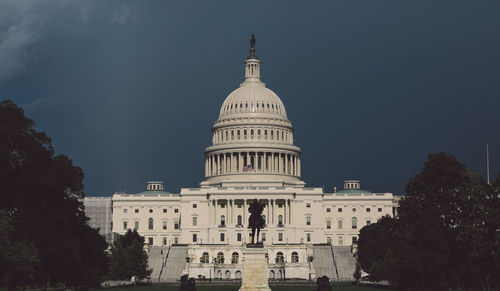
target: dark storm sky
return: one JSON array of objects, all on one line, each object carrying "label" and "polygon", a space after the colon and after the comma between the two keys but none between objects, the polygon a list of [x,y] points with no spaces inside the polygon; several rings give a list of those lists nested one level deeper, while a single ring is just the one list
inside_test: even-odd
[{"label": "dark storm sky", "polygon": [[381,192],[402,193],[408,178],[420,171],[428,153],[444,151],[455,156],[472,170],[485,174],[486,155],[485,148],[489,142],[492,177],[500,173],[500,1],[148,1],[116,1],[2,0],[0,4],[0,99],[11,99],[24,108],[27,116],[52,138],[57,152],[67,154],[85,173],[85,189],[88,196],[108,196],[117,191],[137,192],[145,189],[144,182],[153,179],[166,181],[168,191],[177,192],[183,187],[196,187],[203,178],[204,164],[203,149],[211,143],[210,127],[217,118],[222,101],[243,80],[243,62],[248,54],[248,39],[253,31],[257,39],[257,54],[262,62],[261,70],[264,82],[279,95],[295,128],[295,143],[303,149],[303,177],[308,186],[324,187],[330,193],[334,185],[341,188],[343,179],[359,178],[363,188]]}]

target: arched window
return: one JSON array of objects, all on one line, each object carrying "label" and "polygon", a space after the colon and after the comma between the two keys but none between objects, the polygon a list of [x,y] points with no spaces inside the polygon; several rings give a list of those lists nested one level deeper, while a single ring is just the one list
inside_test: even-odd
[{"label": "arched window", "polygon": [[280,131],[277,131],[276,134],[276,139],[279,140],[280,138]]},{"label": "arched window", "polygon": [[271,140],[275,139],[274,138],[274,132],[275,131],[271,130],[270,135],[271,136]]},{"label": "arched window", "polygon": [[266,130],[264,130],[264,139],[267,139],[267,135],[268,131]]},{"label": "arched window", "polygon": [[231,263],[234,264],[238,264],[239,258],[239,254],[237,252],[233,252],[232,255]]},{"label": "arched window", "polygon": [[231,272],[228,270],[226,270],[225,275],[225,279],[230,279],[231,277]]},{"label": "arched window", "polygon": [[280,215],[278,217],[278,223],[279,225],[283,225],[283,217],[284,216]]},{"label": "arched window", "polygon": [[209,256],[208,252],[204,252],[201,258],[201,263],[209,263]]},{"label": "arched window", "polygon": [[254,131],[252,128],[250,131],[250,138],[253,139],[254,137]]},{"label": "arched window", "polygon": [[292,252],[291,259],[293,264],[294,263],[298,263],[299,261],[298,253],[296,252]]},{"label": "arched window", "polygon": [[259,139],[261,139],[261,131],[259,128],[257,132],[258,138]]},{"label": "arched window", "polygon": [[154,225],[153,218],[149,218],[148,221],[148,229],[151,230],[152,230]]},{"label": "arched window", "polygon": [[282,252],[278,252],[276,256],[276,263],[283,263],[284,261],[284,257]]},{"label": "arched window", "polygon": [[354,217],[352,219],[352,229],[356,229],[357,227],[357,219],[358,218]]},{"label": "arched window", "polygon": [[228,131],[225,131],[225,139],[227,142],[228,138]]},{"label": "arched window", "polygon": [[231,130],[231,140],[234,140],[234,130]]},{"label": "arched window", "polygon": [[220,219],[221,221],[221,226],[225,226],[225,217],[223,214]]},{"label": "arched window", "polygon": [[224,254],[221,252],[220,251],[217,255],[216,263],[217,262],[219,264],[223,264],[224,262]]},{"label": "arched window", "polygon": [[240,137],[240,130],[237,130],[237,138],[239,141]]},{"label": "arched window", "polygon": [[245,139],[247,139],[247,132],[246,128],[243,132],[244,138]]},{"label": "arched window", "polygon": [[242,217],[243,216],[239,215],[237,217],[237,223],[238,225],[242,225]]},{"label": "arched window", "polygon": [[270,279],[275,279],[275,274],[274,270],[271,270],[269,276]]}]

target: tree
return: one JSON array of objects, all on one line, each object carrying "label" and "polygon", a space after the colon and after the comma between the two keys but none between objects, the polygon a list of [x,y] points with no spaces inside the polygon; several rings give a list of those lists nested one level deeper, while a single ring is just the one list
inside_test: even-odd
[{"label": "tree", "polygon": [[[107,257],[105,253],[106,245],[104,239],[95,232],[90,230],[81,200],[84,196],[83,187],[83,173],[66,155],[56,155],[50,140],[44,132],[36,131],[34,122],[24,116],[24,110],[8,100],[0,102],[0,206],[12,219],[12,240],[31,244],[38,249],[40,262],[35,273],[35,283],[42,285],[60,283],[72,286],[88,285],[89,273],[103,269],[86,260],[90,256],[100,257],[94,261],[98,264]],[[83,246],[84,241],[95,243],[91,246]],[[88,254],[91,249],[94,253]]]},{"label": "tree", "polygon": [[110,250],[110,257],[109,274],[112,279],[123,280],[129,280],[134,276],[139,280],[146,278],[151,274],[152,270],[148,268],[148,257],[143,247],[144,245],[144,238],[139,235],[136,230],[131,230],[129,229],[125,235],[119,237],[114,242]]},{"label": "tree", "polygon": [[366,270],[377,280],[387,280],[399,288],[410,290],[479,289],[487,290],[500,287],[500,261],[499,257],[500,235],[500,206],[499,201],[500,187],[500,176],[492,186],[488,185],[482,176],[470,172],[466,166],[451,156],[441,153],[430,155],[421,172],[410,179],[406,188],[406,197],[400,201],[399,218],[383,218],[379,222],[361,229],[358,245],[359,260],[362,268]]}]

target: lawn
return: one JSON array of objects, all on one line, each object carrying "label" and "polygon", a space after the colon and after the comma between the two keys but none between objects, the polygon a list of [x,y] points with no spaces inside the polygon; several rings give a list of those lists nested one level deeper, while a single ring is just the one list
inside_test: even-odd
[{"label": "lawn", "polygon": [[[152,286],[148,286],[126,287],[114,289],[117,291],[178,291],[179,287],[170,285],[153,285]],[[198,291],[237,291],[240,286],[232,285],[198,285],[196,287]],[[379,291],[383,290],[390,291],[390,289],[384,289],[368,287],[360,286],[346,285],[341,286],[333,286],[331,291]],[[274,291],[312,291],[316,289],[316,286],[311,285],[307,286],[273,286],[273,285],[269,287]]]}]

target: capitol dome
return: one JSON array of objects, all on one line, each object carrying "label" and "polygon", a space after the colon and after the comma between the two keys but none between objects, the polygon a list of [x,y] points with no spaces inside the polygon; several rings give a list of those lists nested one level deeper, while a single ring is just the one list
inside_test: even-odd
[{"label": "capitol dome", "polygon": [[260,61],[255,54],[255,39],[252,34],[250,53],[249,57],[245,60],[245,78],[238,88],[231,92],[226,98],[221,107],[219,115],[212,128],[212,145],[205,150],[205,173],[206,179],[201,184],[202,186],[250,184],[273,185],[282,186],[286,185],[303,186],[304,182],[300,178],[300,148],[293,144],[293,127],[287,116],[285,107],[278,95],[266,87],[260,77]]}]

